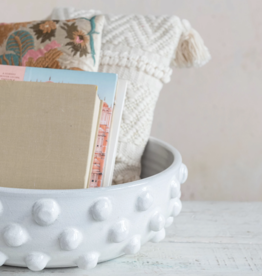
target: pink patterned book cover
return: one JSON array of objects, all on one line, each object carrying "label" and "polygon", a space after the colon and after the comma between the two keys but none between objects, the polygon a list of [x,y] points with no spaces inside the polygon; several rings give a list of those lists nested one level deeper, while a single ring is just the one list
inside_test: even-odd
[{"label": "pink patterned book cover", "polygon": [[117,81],[117,75],[109,73],[90,72],[80,71],[64,70],[44,68],[39,68],[16,66],[0,65],[0,80],[26,81],[41,82],[67,83],[84,84],[91,84],[99,86],[97,92],[100,99],[104,101],[100,122],[94,157],[91,177],[89,187],[101,187],[105,163],[105,160],[112,117],[112,112],[114,104]]}]

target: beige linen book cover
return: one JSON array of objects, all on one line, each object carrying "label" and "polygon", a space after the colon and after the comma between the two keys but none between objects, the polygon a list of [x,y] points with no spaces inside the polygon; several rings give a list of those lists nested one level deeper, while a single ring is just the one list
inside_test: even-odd
[{"label": "beige linen book cover", "polygon": [[97,85],[87,85],[52,83],[17,82],[7,81],[0,81],[0,186],[5,187],[47,189],[70,189],[85,188],[90,174],[91,162],[99,115],[102,103],[97,96]]}]

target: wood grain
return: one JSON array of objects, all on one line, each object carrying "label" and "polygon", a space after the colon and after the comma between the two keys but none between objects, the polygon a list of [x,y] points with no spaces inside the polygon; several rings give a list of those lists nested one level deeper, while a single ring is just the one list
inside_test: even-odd
[{"label": "wood grain", "polygon": [[167,238],[162,242],[157,244],[149,243],[142,247],[140,253],[134,256],[126,256],[107,262],[100,264],[93,270],[87,272],[76,269],[47,269],[41,272],[34,273],[22,268],[14,268],[3,266],[0,270],[0,275],[9,276],[46,275],[94,276],[110,275],[119,276],[143,275],[168,276],[175,276],[190,275],[205,276],[209,275],[220,276],[258,276],[262,276],[262,203],[242,203],[220,202],[185,202],[183,208],[182,213],[176,218],[174,223],[171,227],[167,229]]}]

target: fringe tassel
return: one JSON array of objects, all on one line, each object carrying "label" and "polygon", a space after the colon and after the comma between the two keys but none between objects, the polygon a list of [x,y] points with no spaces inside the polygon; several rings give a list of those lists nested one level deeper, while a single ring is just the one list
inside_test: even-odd
[{"label": "fringe tassel", "polygon": [[177,67],[200,67],[206,64],[211,58],[208,48],[204,44],[203,40],[197,31],[193,29],[188,21],[184,19],[182,20],[183,32],[180,38],[173,62],[172,66],[173,65]]}]

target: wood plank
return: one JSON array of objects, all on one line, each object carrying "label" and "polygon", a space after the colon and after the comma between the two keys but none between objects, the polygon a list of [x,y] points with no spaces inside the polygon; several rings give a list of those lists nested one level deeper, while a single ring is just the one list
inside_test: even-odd
[{"label": "wood plank", "polygon": [[[36,275],[60,275],[93,276],[107,275],[122,276],[140,275],[173,276],[191,275],[204,276],[208,275],[227,276],[262,276],[262,203],[241,203],[219,202],[185,202],[183,208],[181,215],[176,218],[174,223],[171,227],[167,229],[167,236],[165,240],[157,244],[149,243],[142,247],[140,253],[135,256],[126,256],[107,262],[100,264],[93,270],[87,272],[77,269],[47,269],[41,272]],[[26,276],[36,274],[25,269],[7,267],[5,266],[0,269],[0,275],[5,275],[9,276],[20,275]]]}]

